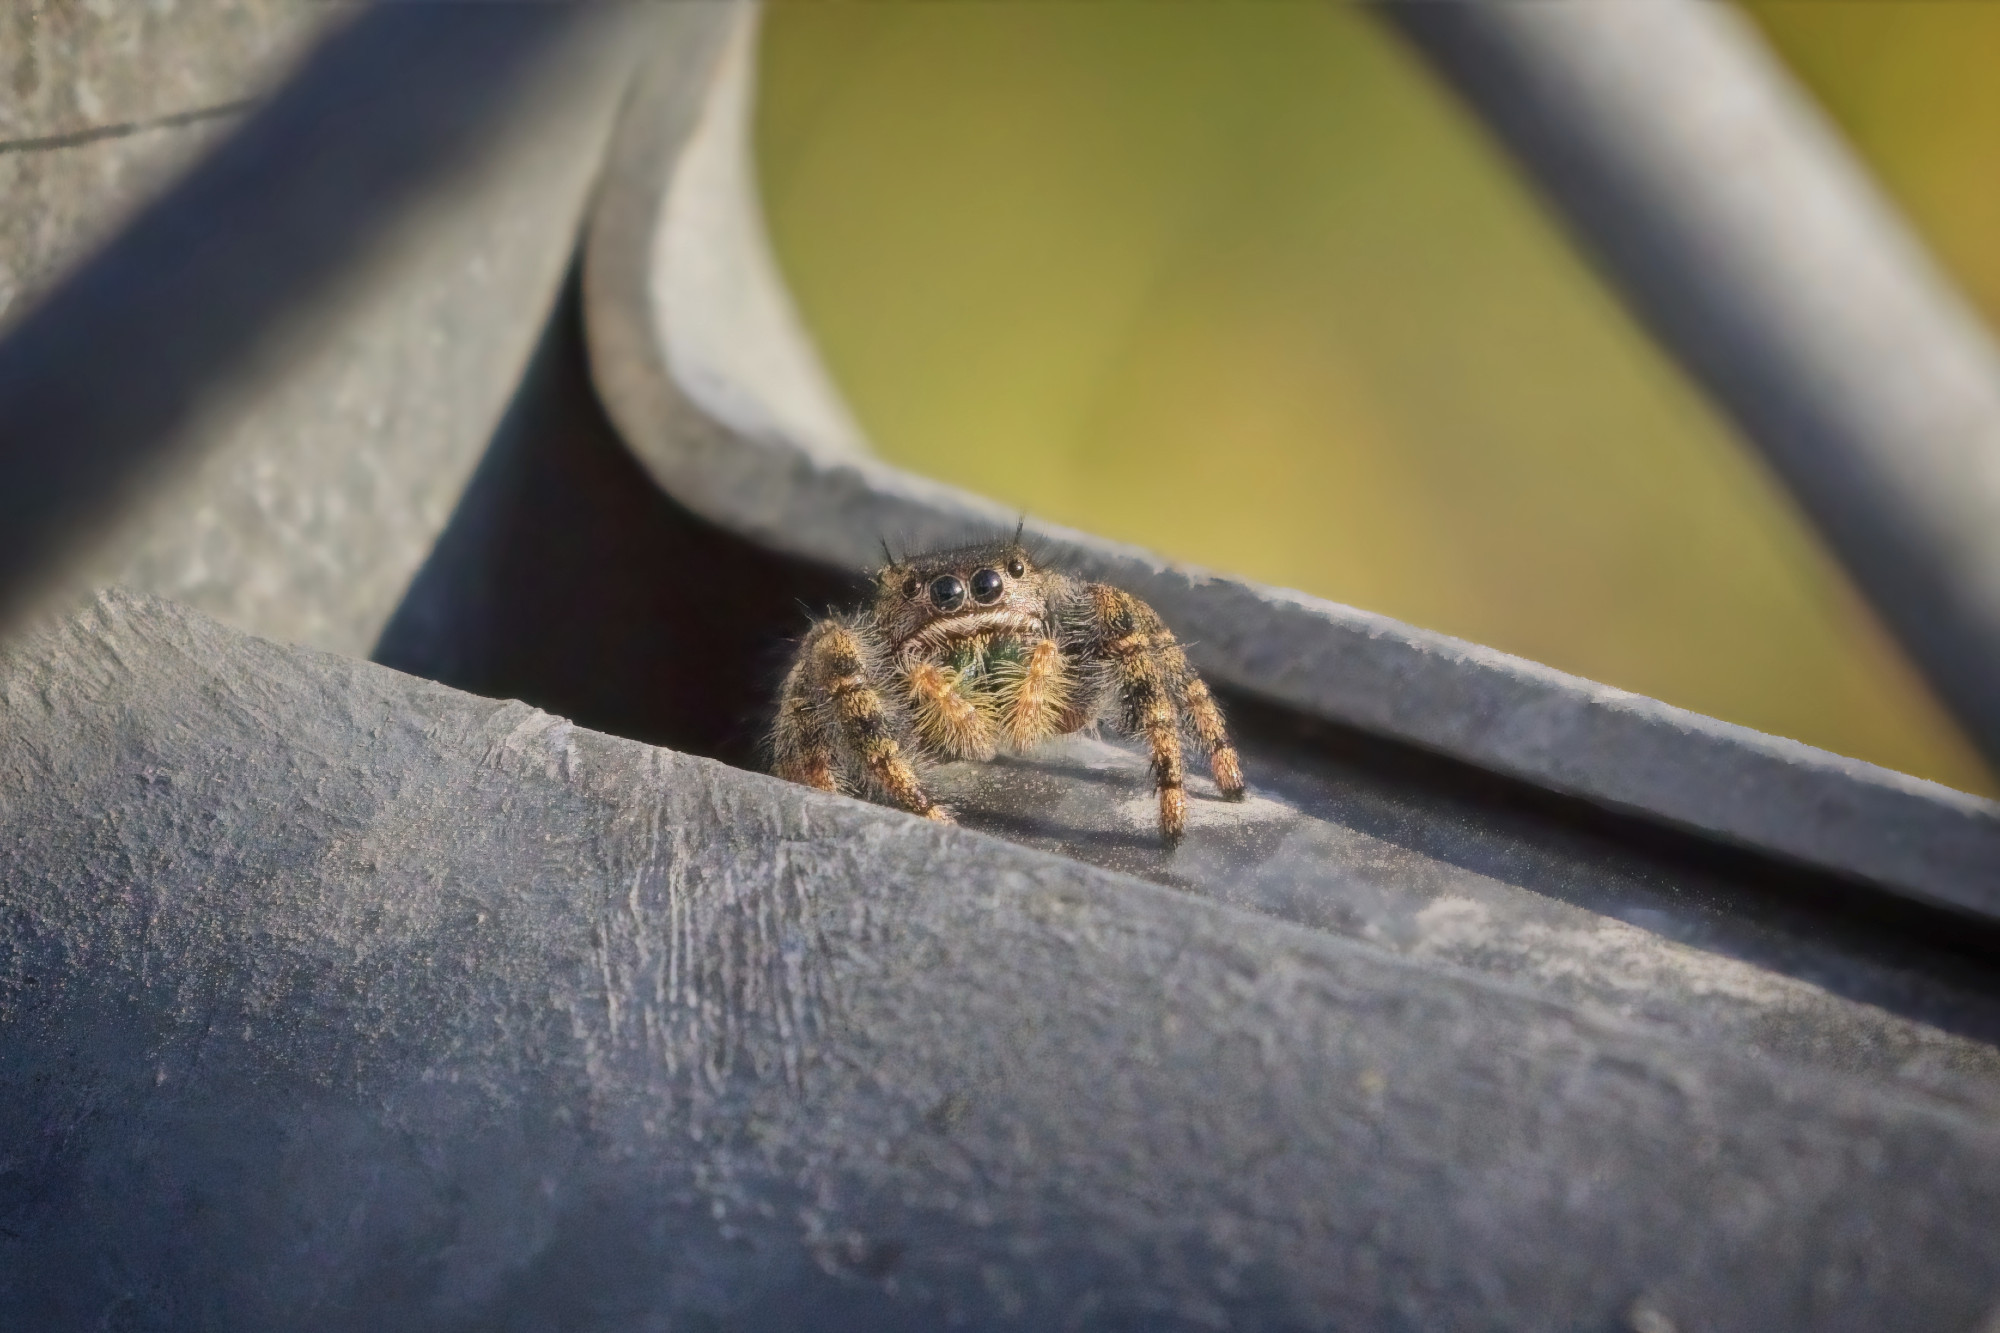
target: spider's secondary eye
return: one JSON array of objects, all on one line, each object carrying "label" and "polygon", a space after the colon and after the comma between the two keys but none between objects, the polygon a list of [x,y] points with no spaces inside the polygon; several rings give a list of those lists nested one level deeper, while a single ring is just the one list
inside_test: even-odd
[{"label": "spider's secondary eye", "polygon": [[911,598],[917,597],[922,589],[922,582],[917,578],[913,576],[907,579],[903,586],[903,592],[906,597]]},{"label": "spider's secondary eye", "polygon": [[960,607],[965,601],[966,591],[964,583],[957,576],[947,574],[933,580],[930,586],[931,600],[938,610],[951,611]]},{"label": "spider's secondary eye", "polygon": [[1004,581],[998,571],[991,569],[982,569],[974,574],[970,582],[971,592],[974,600],[982,604],[990,604],[998,599],[1004,588]]},{"label": "spider's secondary eye", "polygon": [[1019,578],[1024,576],[1026,571],[1026,564],[1018,555],[1009,560],[1007,568],[1008,572],[1012,577]]}]

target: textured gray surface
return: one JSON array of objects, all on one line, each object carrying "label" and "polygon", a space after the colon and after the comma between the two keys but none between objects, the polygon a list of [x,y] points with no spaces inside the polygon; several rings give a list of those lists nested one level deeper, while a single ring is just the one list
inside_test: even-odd
[{"label": "textured gray surface", "polygon": [[2000,1294],[2000,1129],[1965,1110],[1776,1061],[1759,1064],[1492,982],[997,841],[569,726],[524,706],[478,699],[362,663],[257,641],[148,598],[115,595],[0,658],[0,1153],[0,1316],[15,1326],[486,1328],[1075,1326],[1489,1328],[1616,1327],[1640,1306],[1699,1329],[1976,1328]]},{"label": "textured gray surface", "polygon": [[1844,922],[1814,883],[1785,895],[1769,893],[1769,869],[1689,860],[1533,815],[1511,814],[1489,794],[1467,795],[1253,729],[1240,737],[1253,793],[1241,804],[1222,802],[1204,777],[1193,779],[1190,839],[1171,853],[1160,847],[1150,765],[1137,749],[1079,736],[997,764],[948,764],[931,783],[969,827],[1360,941],[1404,957],[1445,964],[1570,1005],[1752,1056],[1803,1064],[1925,1093],[2000,1122],[2000,985],[1990,963],[1875,924]]},{"label": "textured gray surface", "polygon": [[212,154],[16,324],[0,353],[0,617],[67,590],[123,582],[162,591],[248,628],[359,655],[368,652],[436,538],[505,408],[571,259],[577,228],[632,61],[663,28],[700,26],[702,6],[389,5],[363,12],[314,51],[280,92],[218,142]]},{"label": "textured gray surface", "polygon": [[[2000,1026],[1990,961],[1904,922],[1840,913],[1837,882],[1509,804],[1520,794],[1370,757],[1276,709],[1237,708],[1257,799],[1240,809],[1202,800],[1180,853],[1156,850],[1138,758],[1085,739],[1027,761],[940,773],[973,829],[943,829],[336,656],[255,639],[144,594],[117,593],[0,651],[0,1328],[180,1328],[1614,1327],[1975,1329],[2000,1307]],[[645,488],[591,409],[565,311],[524,382],[502,351],[540,331],[573,218],[642,16],[666,45],[628,135],[707,144],[661,263],[622,270],[670,320],[655,364],[599,356],[597,372],[664,403],[680,456],[648,444],[647,464],[777,547],[853,564],[862,532],[960,533],[986,510],[867,463],[789,322],[734,166],[742,10],[703,5],[636,10],[397,8],[375,23],[382,70],[475,69],[482,79],[406,90],[441,120],[385,138],[364,113],[321,185],[383,189],[346,232],[233,256],[286,285],[177,344],[172,263],[114,338],[86,297],[132,291],[114,265],[57,292],[71,314],[0,350],[0,403],[50,405],[100,429],[193,430],[214,458],[262,459],[161,492],[214,531],[136,570],[246,624],[363,651],[459,491],[440,459],[489,453],[383,643],[420,666],[541,688],[726,750],[769,618],[833,580],[696,522]],[[1768,742],[1337,608],[1186,576],[1071,534],[1075,558],[1146,590],[1279,699],[1475,759],[1514,755],[1536,780],[1607,803],[1606,773],[1670,789],[1719,744],[1741,783],[1806,771],[1777,804],[1865,793],[1792,837],[1903,812],[1912,847],[1867,865],[1941,876],[1950,902],[1992,808]],[[208,164],[209,189],[268,157],[314,102],[278,100],[262,132]],[[37,363],[103,390],[145,353],[167,367],[128,395],[35,396]],[[607,195],[598,233],[658,241],[658,191]],[[160,256],[193,213],[165,210],[129,232]],[[297,169],[237,199],[311,208]],[[593,241],[596,292],[622,273]],[[691,567],[696,593],[655,591]]]},{"label": "textured gray surface", "polygon": [[1832,127],[1733,7],[1696,0],[1535,4],[1390,3],[1376,7],[1455,86],[1543,188],[1638,313],[1739,424],[1781,478],[1989,760],[2000,768],[2000,384],[2000,351],[1976,313],[1933,263]]},{"label": "textured gray surface", "polygon": [[20,311],[239,119],[246,103],[265,93],[313,38],[354,8],[295,0],[204,0],[188,5],[92,5],[19,0],[0,14],[0,200],[0,328]]},{"label": "textured gray surface", "polygon": [[[2000,804],[1712,719],[1349,607],[1169,565],[1141,551],[1030,521],[1028,529],[1052,558],[1140,593],[1159,609],[1207,676],[1237,690],[1601,805],[1882,885],[1913,899],[2000,921]],[[744,65],[725,65],[701,115],[689,115],[685,79],[655,77],[621,123],[587,243],[584,299],[594,377],[620,430],[655,479],[683,504],[761,545],[844,569],[875,562],[883,535],[912,550],[1012,531],[1014,513],[867,458],[801,344],[770,354],[770,344],[799,340],[762,241],[740,162]],[[736,311],[764,312],[748,325]]]},{"label": "textured gray surface", "polygon": [[0,31],[0,64],[8,96],[0,105],[0,143],[73,134],[231,101],[258,92],[279,65],[328,23],[358,12],[362,5],[314,0],[188,0],[127,6],[30,0],[9,8]]},{"label": "textured gray surface", "polygon": [[[1203,837],[1165,854],[1145,763],[1134,751],[1079,738],[1024,760],[945,767],[933,777],[971,827],[1402,952],[1481,972],[1562,1000],[1760,1056],[1790,1059],[1927,1092],[1987,1113],[2000,1109],[1998,931],[1976,932],[1854,887],[1594,812],[1470,770],[1232,698],[1227,705],[1255,787],[1245,806],[1196,800]],[[773,694],[814,606],[852,604],[856,589],[697,520],[651,488],[590,395],[574,303],[566,301],[496,446],[382,645],[376,660],[483,695],[518,697],[594,728],[760,769]]]}]

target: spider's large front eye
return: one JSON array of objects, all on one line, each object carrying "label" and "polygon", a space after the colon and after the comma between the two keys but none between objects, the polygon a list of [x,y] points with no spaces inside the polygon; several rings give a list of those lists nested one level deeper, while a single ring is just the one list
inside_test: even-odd
[{"label": "spider's large front eye", "polygon": [[935,607],[942,611],[950,611],[958,609],[965,601],[966,591],[964,583],[955,575],[946,574],[933,580],[930,586],[931,599]]},{"label": "spider's large front eye", "polygon": [[975,601],[982,604],[990,604],[999,598],[1004,588],[1004,581],[998,571],[991,569],[982,569],[974,574],[970,582],[971,593]]}]

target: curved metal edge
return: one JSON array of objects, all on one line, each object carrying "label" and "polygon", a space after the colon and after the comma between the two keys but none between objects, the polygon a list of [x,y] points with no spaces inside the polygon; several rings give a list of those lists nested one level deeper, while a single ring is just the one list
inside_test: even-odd
[{"label": "curved metal edge", "polygon": [[[1432,751],[1575,798],[1865,881],[1934,906],[2000,920],[2000,803],[1698,714],[1351,607],[1193,569],[1074,530],[1030,521],[1027,531],[1054,558],[1143,594],[1182,632],[1200,669],[1231,689]],[[778,282],[749,182],[743,163],[755,11],[733,9],[699,104],[683,77],[690,50],[668,50],[634,99],[617,134],[585,246],[585,315],[593,375],[617,427],[657,483],[703,516],[779,550],[852,570],[870,567],[881,536],[920,547],[1013,528],[1013,511],[866,457],[836,411],[814,412],[802,375],[825,381],[797,323],[766,323],[754,336],[798,342],[790,351],[723,346],[746,332],[734,301],[789,312],[782,293],[754,293],[755,284]],[[735,217],[742,225],[707,231],[702,249],[678,243],[671,230],[703,217]]]}]

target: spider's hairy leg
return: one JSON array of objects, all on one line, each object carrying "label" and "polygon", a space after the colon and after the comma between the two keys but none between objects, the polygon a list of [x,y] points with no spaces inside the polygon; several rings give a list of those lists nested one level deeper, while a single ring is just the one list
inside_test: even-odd
[{"label": "spider's hairy leg", "polygon": [[773,772],[781,778],[826,791],[838,791],[834,744],[823,704],[811,688],[810,661],[804,653],[787,674],[781,692],[779,709],[772,736]]},{"label": "spider's hairy leg", "polygon": [[906,669],[904,674],[919,733],[939,750],[956,758],[991,759],[995,749],[989,719],[956,689],[956,677],[935,663],[920,661]]},{"label": "spider's hairy leg", "polygon": [[854,631],[834,620],[817,624],[803,648],[813,680],[833,703],[833,711],[843,734],[858,753],[870,774],[900,808],[942,822],[952,822],[948,810],[932,801],[923,789],[891,730],[880,696],[869,678],[863,648]]},{"label": "spider's hairy leg", "polygon": [[1181,728],[1170,677],[1170,661],[1161,654],[1160,644],[1172,645],[1172,636],[1151,608],[1123,591],[1095,583],[1087,591],[1099,634],[1098,651],[1111,662],[1123,711],[1122,725],[1132,734],[1144,736],[1150,747],[1159,802],[1162,836],[1171,847],[1184,837],[1187,807],[1180,739]]},{"label": "spider's hairy leg", "polygon": [[1185,661],[1185,654],[1176,643],[1170,651],[1179,660],[1178,691],[1180,704],[1201,747],[1209,756],[1211,769],[1219,791],[1227,800],[1243,800],[1246,789],[1238,754],[1228,736],[1220,710],[1206,684]]},{"label": "spider's hairy leg", "polygon": [[1008,683],[1004,716],[1004,733],[1009,743],[1018,748],[1025,748],[1058,732],[1070,703],[1071,683],[1059,646],[1054,640],[1046,638],[1035,642]]}]

